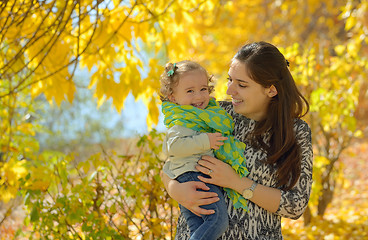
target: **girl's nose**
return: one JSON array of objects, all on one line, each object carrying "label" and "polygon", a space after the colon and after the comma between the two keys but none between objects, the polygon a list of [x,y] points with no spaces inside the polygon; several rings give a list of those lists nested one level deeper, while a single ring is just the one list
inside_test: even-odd
[{"label": "girl's nose", "polygon": [[193,97],[197,100],[201,99],[203,95],[202,93],[199,93],[195,94],[195,97]]}]

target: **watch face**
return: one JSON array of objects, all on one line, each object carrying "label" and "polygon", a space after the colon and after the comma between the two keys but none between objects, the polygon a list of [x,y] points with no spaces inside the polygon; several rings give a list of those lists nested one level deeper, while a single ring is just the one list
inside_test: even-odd
[{"label": "watch face", "polygon": [[249,189],[248,189],[243,192],[243,196],[245,199],[249,199],[253,196],[253,192]]}]

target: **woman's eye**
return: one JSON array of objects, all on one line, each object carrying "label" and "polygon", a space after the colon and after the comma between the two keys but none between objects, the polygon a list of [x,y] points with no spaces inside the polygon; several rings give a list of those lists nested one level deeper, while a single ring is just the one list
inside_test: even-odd
[{"label": "woman's eye", "polygon": [[202,88],[201,91],[207,91],[209,89],[207,88]]},{"label": "woman's eye", "polygon": [[[246,85],[238,84],[238,86],[242,88],[246,88],[247,86]],[[228,84],[232,82],[232,80],[229,76],[227,79],[228,80]]]},{"label": "woman's eye", "polygon": [[187,93],[192,93],[194,91],[192,90],[188,90]]}]

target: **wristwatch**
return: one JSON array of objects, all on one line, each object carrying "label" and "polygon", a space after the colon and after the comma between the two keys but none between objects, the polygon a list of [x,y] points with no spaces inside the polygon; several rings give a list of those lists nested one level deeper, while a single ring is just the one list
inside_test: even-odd
[{"label": "wristwatch", "polygon": [[253,197],[253,194],[255,189],[257,185],[257,183],[253,181],[253,183],[250,188],[246,188],[243,192],[242,195],[245,199],[249,199]]}]

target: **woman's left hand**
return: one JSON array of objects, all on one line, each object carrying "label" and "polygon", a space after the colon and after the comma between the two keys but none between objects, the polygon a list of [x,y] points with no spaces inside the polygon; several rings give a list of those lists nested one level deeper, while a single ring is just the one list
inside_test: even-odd
[{"label": "woman's left hand", "polygon": [[236,184],[240,179],[239,175],[235,171],[230,165],[216,158],[209,156],[202,156],[202,159],[198,161],[198,166],[197,164],[196,169],[205,174],[209,175],[212,178],[208,178],[199,176],[198,178],[203,182],[213,184],[222,187],[231,188],[233,189],[234,184]]}]

